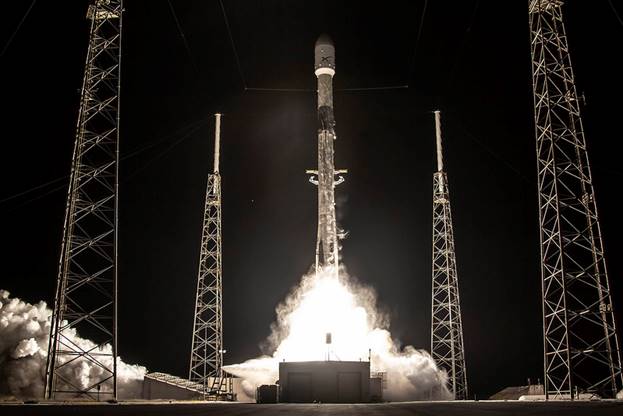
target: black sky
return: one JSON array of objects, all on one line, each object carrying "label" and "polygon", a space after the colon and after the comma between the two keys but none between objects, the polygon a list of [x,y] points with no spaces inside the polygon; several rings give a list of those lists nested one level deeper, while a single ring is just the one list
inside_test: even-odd
[{"label": "black sky", "polygon": [[[239,71],[218,1],[172,1],[191,53],[189,57],[166,0],[127,0],[124,21],[121,128],[120,248],[119,349],[125,361],[144,364],[151,370],[187,374],[205,184],[212,161],[213,112],[224,111],[221,170],[223,177],[224,307],[226,363],[233,363],[257,356],[274,318],[274,309],[313,262],[316,231],[316,192],[304,172],[316,162],[316,121],[314,92],[245,92],[244,87],[314,89],[313,44],[319,33],[328,32],[335,42],[337,59],[336,90],[409,84],[408,90],[335,92],[337,168],[348,168],[347,181],[337,189],[338,215],[350,235],[344,243],[344,262],[351,274],[377,290],[380,307],[391,314],[391,333],[403,344],[430,349],[431,187],[434,164],[434,128],[431,110],[442,109],[446,164],[451,190],[470,391],[480,397],[542,375],[542,350],[536,178],[527,2],[429,1],[418,41],[423,1],[358,2],[354,1],[224,0],[241,66]],[[63,179],[16,198],[8,197],[69,174],[88,29],[85,13],[88,1],[38,2],[0,60],[3,85],[1,190],[2,267],[0,286],[28,302],[53,299],[67,181]],[[564,9],[578,89],[587,98],[583,113],[618,321],[623,324],[623,261],[621,257],[623,226],[618,200],[623,171],[620,164],[621,50],[623,28],[606,0],[569,2]],[[31,2],[4,5],[0,39],[4,47]],[[623,4],[612,2],[623,13]]]}]

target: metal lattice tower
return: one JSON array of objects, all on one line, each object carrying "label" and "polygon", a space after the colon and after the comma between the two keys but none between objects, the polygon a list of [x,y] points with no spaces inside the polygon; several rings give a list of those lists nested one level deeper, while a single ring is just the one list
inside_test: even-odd
[{"label": "metal lattice tower", "polygon": [[[116,373],[117,339],[117,266],[118,140],[121,36],[123,0],[94,0],[88,10],[87,16],[90,20],[90,33],[80,105],[67,201],[62,244],[47,359],[45,398],[79,397],[115,399],[117,392]],[[70,374],[73,367],[83,364],[94,368],[87,383],[79,384]],[[95,347],[87,347],[75,342],[75,333],[94,341]]]},{"label": "metal lattice tower", "polygon": [[455,399],[462,400],[468,398],[467,376],[466,372],[458,282],[451,211],[447,176],[443,168],[441,137],[440,112],[435,110],[437,153],[438,170],[433,177],[433,211],[432,310],[431,341],[431,354],[436,363],[448,372],[448,387],[453,394]]},{"label": "metal lattice tower", "polygon": [[219,173],[220,131],[221,114],[216,114],[214,164],[214,171],[208,177],[204,215],[199,269],[197,281],[197,287],[195,313],[189,375],[190,380],[204,386],[204,394],[220,394],[226,386],[223,382],[223,374],[222,370],[223,360],[222,305],[222,257],[221,234],[221,178]]},{"label": "metal lattice tower", "polygon": [[614,397],[623,384],[619,346],[617,339],[608,278],[590,168],[580,113],[580,109],[562,16],[562,0],[530,0],[529,5],[537,153],[543,317],[545,390],[548,399],[573,398],[576,393],[595,393],[605,397]]}]

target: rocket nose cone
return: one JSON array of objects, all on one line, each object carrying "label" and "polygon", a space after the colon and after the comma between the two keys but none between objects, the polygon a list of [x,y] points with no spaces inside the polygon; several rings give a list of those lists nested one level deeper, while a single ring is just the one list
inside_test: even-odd
[{"label": "rocket nose cone", "polygon": [[[315,44],[314,52],[315,58],[315,72],[317,76],[321,73],[331,73],[331,75],[335,73],[335,48],[331,39],[327,34],[320,35]],[[324,67],[324,70],[320,69]]]},{"label": "rocket nose cone", "polygon": [[322,46],[334,46],[332,40],[327,34],[323,33],[318,38],[315,44],[315,48]]}]

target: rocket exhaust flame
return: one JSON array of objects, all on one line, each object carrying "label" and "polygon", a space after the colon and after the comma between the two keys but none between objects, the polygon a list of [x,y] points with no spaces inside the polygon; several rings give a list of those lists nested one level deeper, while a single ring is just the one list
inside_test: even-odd
[{"label": "rocket exhaust flame", "polygon": [[[252,400],[257,385],[276,383],[278,376],[278,362],[283,361],[321,361],[327,359],[327,347],[330,360],[357,361],[371,359],[371,372],[387,372],[387,390],[383,393],[387,400],[413,400],[450,399],[451,395],[446,388],[447,374],[438,368],[428,353],[410,346],[402,348],[390,337],[388,317],[376,308],[376,295],[371,288],[357,283],[342,269],[338,271],[322,267],[318,272],[313,271],[302,278],[301,282],[276,309],[277,319],[271,327],[272,332],[267,341],[273,354],[246,361],[241,364],[225,366],[224,371],[245,379],[242,384],[248,400]],[[327,333],[331,333],[331,345],[326,343]]]}]

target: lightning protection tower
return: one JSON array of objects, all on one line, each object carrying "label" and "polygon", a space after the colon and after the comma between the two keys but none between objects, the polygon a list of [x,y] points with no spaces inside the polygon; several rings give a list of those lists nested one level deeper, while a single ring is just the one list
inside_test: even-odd
[{"label": "lightning protection tower", "polygon": [[456,263],[452,222],[447,175],[443,168],[440,117],[440,112],[435,110],[437,157],[438,170],[433,177],[433,195],[432,296],[431,354],[436,363],[448,372],[449,380],[449,387],[455,399],[462,400],[468,398],[468,391],[463,340],[463,336]]},{"label": "lightning protection tower", "polygon": [[585,139],[580,114],[580,109],[562,16],[562,0],[530,0],[529,4],[538,176],[544,351],[545,393],[548,399],[573,398],[579,393],[593,393],[613,398],[623,382],[619,347],[617,339],[609,284]]},{"label": "lightning protection tower", "polygon": [[[87,16],[90,21],[90,32],[67,201],[62,244],[47,359],[45,394],[46,398],[74,397],[115,399],[117,394],[116,372],[117,344],[117,265],[118,143],[121,36],[123,0],[94,0],[89,7]],[[76,381],[71,373],[73,368],[82,364],[94,368],[87,381]],[[76,342],[75,333],[94,341],[94,346]]]},{"label": "lightning protection tower", "polygon": [[223,361],[222,302],[222,257],[221,234],[221,178],[219,173],[220,131],[221,114],[215,114],[215,135],[214,168],[213,173],[208,175],[204,215],[199,269],[197,281],[196,301],[189,375],[189,379],[203,386],[204,395],[215,395],[226,392],[227,385],[224,381],[222,369]]}]

